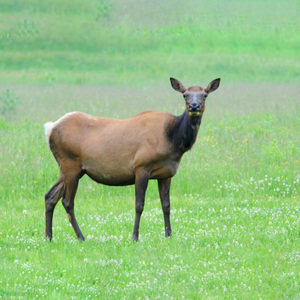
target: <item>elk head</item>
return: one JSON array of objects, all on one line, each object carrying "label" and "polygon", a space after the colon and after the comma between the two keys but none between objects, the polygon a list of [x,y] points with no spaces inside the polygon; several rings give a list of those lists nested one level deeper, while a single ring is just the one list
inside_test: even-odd
[{"label": "elk head", "polygon": [[201,117],[205,109],[205,101],[209,93],[210,93],[216,90],[219,86],[220,82],[220,78],[214,80],[210,83],[208,85],[205,89],[201,87],[197,86],[193,86],[186,89],[181,82],[174,78],[170,78],[171,84],[174,89],[179,92],[182,93],[186,103],[186,110],[187,114],[191,117]]}]

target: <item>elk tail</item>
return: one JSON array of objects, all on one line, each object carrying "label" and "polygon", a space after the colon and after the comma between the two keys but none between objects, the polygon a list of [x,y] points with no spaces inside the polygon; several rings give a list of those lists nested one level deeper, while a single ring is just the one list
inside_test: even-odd
[{"label": "elk tail", "polygon": [[49,139],[52,131],[53,125],[54,127],[54,122],[48,122],[44,124],[46,139],[49,146]]}]

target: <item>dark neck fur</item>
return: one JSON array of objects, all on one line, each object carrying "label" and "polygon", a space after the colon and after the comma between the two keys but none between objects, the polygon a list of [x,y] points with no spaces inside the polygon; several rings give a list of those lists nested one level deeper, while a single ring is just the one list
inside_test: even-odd
[{"label": "dark neck fur", "polygon": [[201,122],[201,117],[189,117],[185,111],[181,116],[175,117],[174,123],[168,129],[167,133],[170,140],[174,146],[175,150],[180,156],[187,151],[191,149],[196,140],[197,135]]}]

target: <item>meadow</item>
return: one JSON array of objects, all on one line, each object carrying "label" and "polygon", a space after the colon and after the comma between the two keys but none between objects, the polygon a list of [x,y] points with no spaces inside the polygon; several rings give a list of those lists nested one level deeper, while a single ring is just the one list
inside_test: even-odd
[{"label": "meadow", "polygon": [[[298,2],[293,0],[239,1],[183,1],[119,1],[74,1],[2,0],[0,6],[0,294],[1,299],[19,298],[74,299],[299,299],[300,232],[299,201],[300,162],[299,37]],[[58,204],[54,213],[53,242],[44,241],[44,196],[57,179],[59,170],[46,143],[43,122],[57,119],[67,112],[79,110],[102,117],[127,118],[145,110],[159,110],[178,115],[184,111],[184,99],[170,87],[169,79],[172,75],[187,86],[196,85],[206,86],[213,79],[221,77],[221,87],[209,97],[196,144],[184,157],[171,186],[171,211],[172,239],[165,239],[163,219],[156,181],[151,181],[147,190],[145,206],[141,221],[139,243],[131,242],[134,217],[134,187],[109,187],[97,184],[86,177],[81,178],[76,198],[75,213],[86,240],[82,243],[78,242],[62,205]]]}]

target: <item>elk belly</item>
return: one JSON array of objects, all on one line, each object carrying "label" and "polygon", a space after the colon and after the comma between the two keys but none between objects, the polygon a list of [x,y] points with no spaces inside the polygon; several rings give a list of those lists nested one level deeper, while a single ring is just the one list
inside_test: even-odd
[{"label": "elk belly", "polygon": [[84,169],[87,175],[95,181],[107,185],[119,186],[126,185],[130,185],[135,183],[135,175],[132,169],[128,166],[123,167],[119,164],[113,162],[107,163],[99,163],[95,164],[95,162],[86,162],[83,169]]}]

